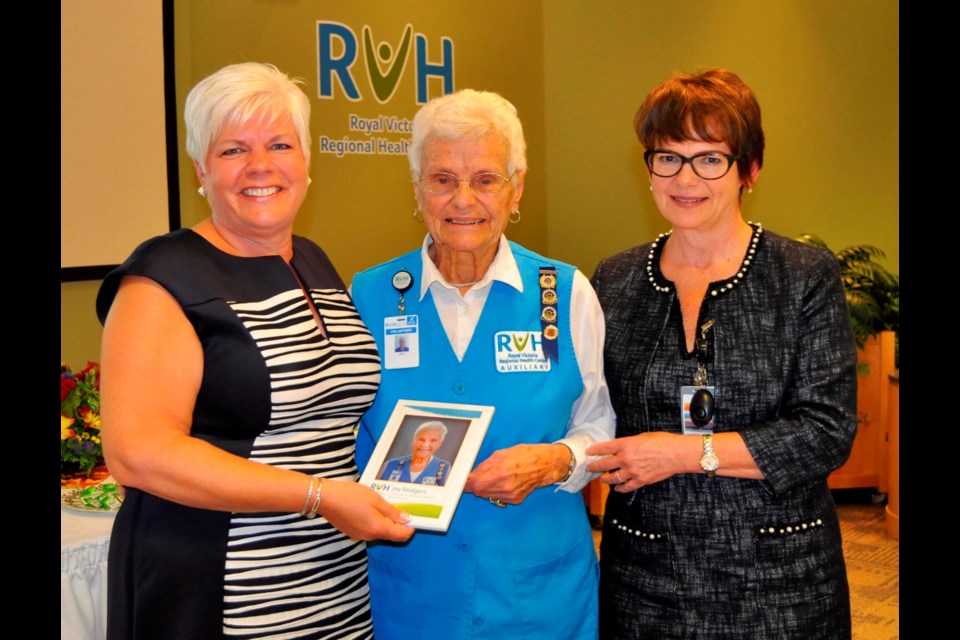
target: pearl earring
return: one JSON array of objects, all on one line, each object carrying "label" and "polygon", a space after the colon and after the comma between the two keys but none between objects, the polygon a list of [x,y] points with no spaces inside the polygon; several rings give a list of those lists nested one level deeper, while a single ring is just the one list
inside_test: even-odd
[{"label": "pearl earring", "polygon": [[197,190],[198,194],[202,197],[205,197],[206,195],[204,187],[201,185]]}]

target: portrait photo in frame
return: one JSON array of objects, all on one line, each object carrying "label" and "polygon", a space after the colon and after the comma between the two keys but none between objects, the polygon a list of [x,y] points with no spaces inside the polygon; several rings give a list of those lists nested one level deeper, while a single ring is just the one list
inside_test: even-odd
[{"label": "portrait photo in frame", "polygon": [[411,525],[417,528],[438,531],[446,531],[452,518],[493,414],[495,407],[411,400],[399,400],[359,481],[376,490],[380,495],[412,516]]}]

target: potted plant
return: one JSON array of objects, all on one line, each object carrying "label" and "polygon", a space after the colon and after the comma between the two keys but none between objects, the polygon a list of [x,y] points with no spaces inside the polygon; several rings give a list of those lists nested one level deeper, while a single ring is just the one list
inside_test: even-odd
[{"label": "potted plant", "polygon": [[[899,333],[899,278],[875,260],[885,258],[885,253],[874,245],[854,245],[835,252],[840,268],[840,273],[846,295],[851,322],[858,348],[863,349],[868,339],[884,331],[892,331],[896,334],[897,352]],[[825,242],[814,234],[804,234],[796,239],[806,244],[829,249]]]}]

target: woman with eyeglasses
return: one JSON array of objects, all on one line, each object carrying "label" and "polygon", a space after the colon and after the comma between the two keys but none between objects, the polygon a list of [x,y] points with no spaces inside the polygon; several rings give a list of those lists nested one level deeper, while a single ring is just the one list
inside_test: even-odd
[{"label": "woman with eyeglasses", "polygon": [[601,638],[850,638],[849,598],[837,512],[827,485],[827,475],[847,460],[856,430],[856,353],[837,263],[831,252],[802,245],[743,220],[740,200],[755,186],[763,161],[764,141],[759,106],[753,92],[731,71],[715,69],[672,77],[651,91],[636,115],[635,128],[643,146],[652,196],[671,229],[653,241],[602,261],[592,279],[606,316],[605,368],[617,419],[617,439],[589,447],[588,455],[605,456],[588,464],[612,487],[605,511],[601,550]]},{"label": "woman with eyeglasses", "polygon": [[[602,371],[603,315],[588,279],[574,267],[539,255],[506,239],[507,222],[518,222],[527,169],[522,127],[514,106],[496,93],[465,90],[429,101],[414,117],[408,157],[418,207],[413,217],[426,223],[427,233],[420,248],[354,276],[352,291],[357,309],[375,336],[383,362],[381,385],[373,406],[362,419],[357,446],[359,464],[366,462],[399,398],[495,406],[495,412],[447,533],[418,532],[406,545],[375,544],[369,547],[371,595],[377,640],[414,637],[475,638],[592,639],[596,636],[598,565],[581,490],[596,475],[586,472],[586,447],[613,437],[613,415]],[[409,350],[398,354],[394,346],[402,335]]]}]

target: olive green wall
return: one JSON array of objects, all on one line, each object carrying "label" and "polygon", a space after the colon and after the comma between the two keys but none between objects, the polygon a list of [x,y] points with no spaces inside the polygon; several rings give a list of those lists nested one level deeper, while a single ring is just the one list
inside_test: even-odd
[{"label": "olive green wall", "polygon": [[791,238],[805,232],[819,235],[835,250],[854,244],[873,244],[886,252],[888,269],[899,273],[899,3],[895,0],[682,0],[546,2],[544,8],[549,250],[553,256],[575,263],[589,276],[601,258],[650,240],[667,227],[651,199],[640,147],[632,128],[634,113],[651,88],[677,71],[693,71],[700,67],[726,67],[738,73],[759,97],[767,142],[763,169],[753,194],[743,196],[743,216]]},{"label": "olive green wall", "polygon": [[[332,99],[318,99],[316,20],[347,25],[359,37],[362,26],[370,26],[373,40],[396,45],[406,24],[427,38],[429,60],[439,62],[441,36],[454,42],[455,89],[474,88],[499,92],[515,104],[524,126],[529,166],[538,168],[527,181],[522,204],[523,222],[507,229],[508,237],[537,251],[546,252],[548,239],[546,211],[545,150],[542,9],[540,1],[488,0],[482,3],[439,0],[360,0],[322,5],[311,3],[224,2],[220,0],[175,0],[176,70],[179,113],[192,85],[227,64],[243,60],[271,61],[288,74],[307,80],[304,90],[312,102],[311,127],[313,142],[310,174],[313,180],[293,230],[323,246],[345,282],[349,284],[355,273],[419,246],[426,228],[411,217],[416,206],[406,155],[353,155],[341,158],[319,152],[319,136],[364,138],[364,134],[346,129],[350,113],[367,119],[382,115],[412,119],[418,109],[413,68],[405,68],[394,95],[382,105],[372,98],[366,83],[366,63],[360,55],[351,70],[362,98],[350,103],[338,89]],[[199,185],[193,165],[183,152],[180,159],[182,222],[186,228],[209,216],[209,204],[195,192]],[[229,34],[231,47],[203,47],[211,34]],[[439,81],[430,88],[430,98],[442,95]],[[185,136],[181,116],[179,138]]]},{"label": "olive green wall", "polygon": [[67,363],[75,370],[81,370],[88,361],[99,361],[100,343],[102,332],[94,310],[95,297],[101,281],[61,282],[61,360]]},{"label": "olive green wall", "polygon": [[[899,272],[899,4],[894,0],[683,0],[547,0],[518,3],[521,9],[499,14],[506,37],[490,50],[505,78],[500,82],[494,73],[482,85],[516,100],[530,140],[530,171],[521,224],[507,230],[511,238],[578,266],[589,276],[600,258],[648,240],[666,228],[649,197],[640,149],[632,130],[633,113],[651,87],[675,72],[720,65],[736,71],[757,93],[763,112],[767,144],[765,165],[754,193],[744,197],[745,216],[789,237],[806,231],[820,235],[835,249],[852,244],[873,244],[887,252],[890,270]],[[304,206],[319,214],[298,226],[297,232],[314,238],[328,250],[347,281],[355,269],[408,248],[423,232],[408,219],[414,199],[398,191],[386,215],[392,226],[372,224],[365,207],[329,207],[324,187],[369,197],[368,191],[401,189],[403,162],[384,165],[385,183],[354,182],[335,162],[320,161],[314,148],[314,192]],[[98,282],[61,283],[61,358],[77,367],[99,356],[100,329],[92,308]],[[448,29],[449,20],[480,20],[481,14],[462,12],[477,4],[446,1],[426,8],[422,2],[403,4],[417,9],[414,26],[431,35]],[[194,224],[200,216],[186,188],[184,226]],[[255,3],[257,12],[294,10],[300,3]],[[519,80],[533,84],[518,100],[507,91]],[[358,232],[371,236],[369,246],[360,254],[352,241]],[[177,39],[191,37],[178,14]],[[189,59],[214,64],[207,53],[192,52]],[[368,6],[398,7],[398,3],[366,0]],[[458,88],[469,86],[458,77]]]}]

